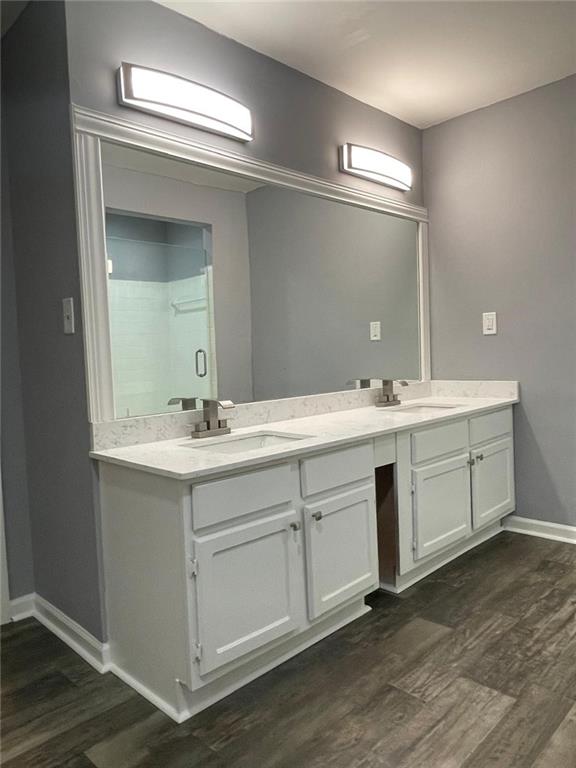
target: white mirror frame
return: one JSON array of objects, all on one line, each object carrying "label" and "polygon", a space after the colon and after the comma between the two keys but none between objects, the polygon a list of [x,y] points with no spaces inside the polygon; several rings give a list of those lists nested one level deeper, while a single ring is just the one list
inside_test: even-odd
[{"label": "white mirror frame", "polygon": [[416,221],[418,225],[418,282],[420,349],[420,381],[430,380],[429,266],[428,261],[428,214],[426,208],[327,181],[226,150],[192,141],[177,135],[153,129],[144,125],[72,105],[74,160],[83,325],[89,417],[91,423],[115,421],[111,348],[105,251],[105,213],[102,180],[101,142],[106,141],[178,159],[329,199]]}]

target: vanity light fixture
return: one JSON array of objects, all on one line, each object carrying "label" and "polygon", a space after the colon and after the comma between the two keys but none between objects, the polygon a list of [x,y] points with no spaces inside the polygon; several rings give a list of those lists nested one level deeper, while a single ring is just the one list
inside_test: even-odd
[{"label": "vanity light fixture", "polygon": [[243,141],[253,140],[251,114],[249,109],[234,99],[213,89],[182,77],[151,68],[123,62],[118,71],[118,98],[120,104],[142,111],[154,114],[208,131]]},{"label": "vanity light fixture", "polygon": [[358,145],[347,143],[340,147],[340,171],[405,191],[412,189],[412,171],[408,165],[393,157],[381,151]]}]

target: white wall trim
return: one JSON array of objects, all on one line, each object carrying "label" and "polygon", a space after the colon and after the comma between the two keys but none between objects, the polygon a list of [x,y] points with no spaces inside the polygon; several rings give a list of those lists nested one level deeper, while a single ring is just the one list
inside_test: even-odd
[{"label": "white wall trim", "polygon": [[380,588],[384,591],[394,594],[399,594],[467,552],[501,533],[502,529],[498,522],[473,533],[469,539],[453,548],[450,554],[437,556],[428,563],[424,563],[403,575],[397,574],[394,585],[384,580],[380,581]]},{"label": "white wall trim", "polygon": [[78,226],[78,239],[84,339],[84,351],[88,397],[89,421],[114,420],[113,380],[107,280],[107,271],[103,190],[100,141],[96,137],[76,132],[74,138],[75,189]]},{"label": "white wall trim", "polygon": [[21,621],[34,615],[35,605],[35,596],[33,592],[14,599],[10,600],[10,615],[12,621]]},{"label": "white wall trim", "polygon": [[359,606],[353,604],[345,609],[352,612],[337,623],[316,634],[311,634],[315,628],[310,628],[310,634],[296,643],[280,656],[250,672],[226,686],[203,696],[194,707],[186,695],[188,689],[184,683],[175,678],[176,698],[180,702],[178,707],[160,696],[132,675],[113,662],[111,649],[108,643],[102,643],[59,609],[37,594],[32,593],[11,601],[13,621],[19,621],[29,617],[34,617],[100,673],[111,672],[176,722],[182,723],[196,713],[226,696],[336,631],[350,622],[369,612],[371,608],[365,605]]},{"label": "white wall trim", "polygon": [[425,381],[431,380],[431,349],[430,326],[430,304],[429,271],[428,224],[424,222],[419,222],[417,247],[418,251],[418,302],[419,324],[420,370],[420,380]]},{"label": "white wall trim", "polygon": [[1,464],[0,466],[0,562],[0,589],[1,593],[0,618],[0,623],[3,624],[9,621],[11,616],[11,603],[9,593],[9,581],[5,533],[4,507],[3,502],[3,490],[1,472]]},{"label": "white wall trim", "polygon": [[[105,671],[109,671],[129,686],[177,723],[180,724],[190,717],[190,713],[186,710],[182,711],[178,710],[167,701],[158,695],[151,689],[120,667],[111,662]],[[176,680],[174,685],[179,686]]]},{"label": "white wall trim", "polygon": [[245,175],[263,182],[276,184],[327,198],[378,210],[417,221],[428,221],[428,212],[426,208],[374,192],[366,192],[346,185],[328,181],[235,152],[191,140],[185,137],[135,122],[75,105],[71,105],[73,125],[75,132],[173,157],[228,172]]},{"label": "white wall trim", "polygon": [[35,618],[79,655],[100,673],[106,672],[110,669],[109,645],[100,641],[76,622],[38,594],[32,593],[11,601],[12,621],[19,621],[29,617]]},{"label": "white wall trim", "polygon": [[151,152],[254,179],[325,198],[413,220],[420,224],[418,239],[421,379],[428,380],[430,373],[430,337],[428,299],[428,264],[426,226],[428,215],[426,208],[321,179],[226,150],[192,141],[183,137],[113,116],[72,105],[72,122],[74,142],[74,161],[86,371],[90,423],[114,421],[113,384],[105,251],[105,233],[101,151],[102,140]]},{"label": "white wall trim", "polygon": [[523,517],[515,515],[511,515],[502,520],[502,525],[505,530],[571,544],[576,544],[576,526],[543,521]]}]

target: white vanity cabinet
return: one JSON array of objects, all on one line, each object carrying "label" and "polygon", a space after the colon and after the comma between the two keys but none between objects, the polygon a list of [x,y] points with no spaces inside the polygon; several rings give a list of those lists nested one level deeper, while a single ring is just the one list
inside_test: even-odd
[{"label": "white vanity cabinet", "polygon": [[308,609],[310,619],[315,619],[359,594],[364,594],[378,587],[378,562],[376,516],[374,484],[370,483],[359,488],[336,495],[304,507],[306,540]]},{"label": "white vanity cabinet", "polygon": [[364,595],[378,587],[378,569],[373,444],[369,440],[362,444],[192,484],[108,464],[101,465],[105,569],[112,669],[179,721],[193,714],[369,610],[364,603]]},{"label": "white vanity cabinet", "polygon": [[512,511],[515,506],[513,444],[512,437],[506,437],[471,451],[472,470],[472,494],[473,528],[478,529]]},{"label": "white vanity cabinet", "polygon": [[190,566],[195,630],[191,651],[202,677],[288,636],[304,626],[305,618],[304,560],[302,548],[301,515],[298,503],[298,474],[296,465],[283,464],[279,466],[192,486],[192,528]]},{"label": "white vanity cabinet", "polygon": [[201,675],[210,672],[291,633],[299,627],[302,610],[302,597],[296,575],[301,560],[296,539],[297,513],[292,510],[267,515],[213,534],[194,537],[194,558],[191,566],[196,587],[198,626],[198,642],[194,644],[193,653],[198,661]]},{"label": "white vanity cabinet", "polygon": [[512,429],[512,410],[508,408],[494,413],[474,417],[469,420],[470,428],[472,492],[473,527],[478,530],[513,510],[515,506],[514,463]]},{"label": "white vanity cabinet", "polygon": [[109,639],[109,668],[178,721],[184,720],[370,610],[363,598],[380,585],[398,592],[500,530],[499,519],[514,509],[513,447],[511,406],[471,415],[451,416],[423,426],[409,426],[357,442],[291,455],[274,463],[272,456],[242,468],[226,465],[206,479],[185,479],[102,461],[100,465],[106,605]]},{"label": "white vanity cabinet", "polygon": [[374,470],[374,450],[371,442],[342,450],[320,455],[301,461],[301,480],[302,496],[307,498],[303,509],[305,534],[308,613],[310,620],[315,620],[360,594],[364,594],[378,587],[378,560]]},{"label": "white vanity cabinet", "polygon": [[512,422],[512,408],[507,408],[469,418],[454,419],[448,423],[397,434],[397,467],[399,534],[399,551],[398,574],[414,576],[434,570],[447,560],[457,547],[473,546],[485,535],[493,534],[500,518],[513,511],[515,506]]},{"label": "white vanity cabinet", "polygon": [[412,475],[413,516],[414,534],[413,543],[414,559],[417,560],[436,553],[468,537],[471,529],[471,507],[469,457],[468,452],[449,459],[435,462],[413,470]]}]

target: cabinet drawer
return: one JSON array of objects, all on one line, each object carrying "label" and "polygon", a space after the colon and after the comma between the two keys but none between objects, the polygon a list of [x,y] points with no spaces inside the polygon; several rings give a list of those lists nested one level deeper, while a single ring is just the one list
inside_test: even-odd
[{"label": "cabinet drawer", "polygon": [[512,408],[507,408],[502,410],[487,414],[474,417],[470,419],[470,444],[476,445],[507,434],[512,432],[513,427],[512,418]]},{"label": "cabinet drawer", "polygon": [[192,508],[193,528],[196,530],[255,512],[292,502],[291,466],[287,464],[268,469],[249,473],[217,481],[202,484],[192,487]]},{"label": "cabinet drawer", "polygon": [[371,477],[374,471],[374,454],[372,442],[338,451],[319,455],[301,461],[301,489],[304,497],[316,494]]},{"label": "cabinet drawer", "polygon": [[461,420],[444,425],[434,427],[411,434],[411,451],[412,463],[421,463],[440,456],[464,450],[468,448],[468,429],[466,420]]}]

